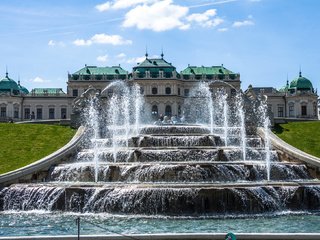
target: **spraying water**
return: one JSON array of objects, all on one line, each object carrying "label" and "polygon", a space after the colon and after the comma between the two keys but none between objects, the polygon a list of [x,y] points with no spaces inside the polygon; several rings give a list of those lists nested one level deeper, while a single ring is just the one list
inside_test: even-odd
[{"label": "spraying water", "polygon": [[270,181],[270,168],[271,146],[270,142],[269,131],[270,121],[267,112],[267,110],[266,95],[264,99],[260,101],[260,105],[258,108],[258,110],[260,118],[260,124],[264,131],[264,141],[265,155],[265,159],[267,175],[267,180]]},{"label": "spraying water", "polygon": [[227,93],[225,93],[224,89],[219,89],[216,94],[216,98],[218,109],[220,117],[218,118],[222,119],[219,121],[221,122],[220,124],[223,129],[223,137],[225,144],[225,146],[228,146],[228,118],[229,112],[228,114],[229,108],[227,98],[228,97]]},{"label": "spraying water", "polygon": [[141,95],[140,87],[136,84],[133,89],[133,95],[134,99],[133,99],[135,103],[135,109],[134,107],[135,113],[135,133],[137,136],[139,133],[139,127],[141,123],[141,117],[142,107],[144,104],[144,99],[142,93]]},{"label": "spraying water", "polygon": [[236,96],[236,102],[238,114],[240,122],[240,132],[241,140],[240,145],[242,149],[242,158],[244,162],[246,159],[246,137],[245,120],[245,115],[243,106],[243,102],[241,92],[239,91]]},{"label": "spraying water", "polygon": [[102,91],[102,95],[106,92],[110,93],[107,106],[106,107],[107,116],[106,117],[108,120],[106,126],[107,130],[111,135],[112,141],[112,145],[113,159],[115,163],[117,160],[117,156],[118,152],[121,147],[129,148],[129,141],[131,137],[139,134],[139,129],[141,122],[141,116],[144,103],[143,97],[140,92],[140,88],[138,85],[134,85],[131,89],[125,82],[117,81],[112,83],[106,88]]},{"label": "spraying water", "polygon": [[99,160],[99,153],[98,148],[99,148],[97,139],[101,138],[100,137],[99,113],[98,108],[99,104],[98,103],[99,101],[97,97],[92,97],[89,101],[89,108],[88,115],[90,115],[86,118],[89,120],[88,124],[90,129],[92,130],[92,135],[91,139],[92,147],[94,151],[93,157],[95,177],[95,182],[98,182],[98,178]]}]

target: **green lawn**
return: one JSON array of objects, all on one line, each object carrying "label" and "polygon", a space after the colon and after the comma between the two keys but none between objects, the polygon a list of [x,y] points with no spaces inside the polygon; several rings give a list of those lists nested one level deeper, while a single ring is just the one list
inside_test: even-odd
[{"label": "green lawn", "polygon": [[288,143],[303,151],[315,156],[320,157],[320,121],[314,122],[315,121],[309,122],[292,122],[285,124],[277,124],[273,131],[276,135]]},{"label": "green lawn", "polygon": [[20,124],[0,123],[0,174],[17,169],[38,160],[62,147],[64,145],[74,136],[76,130],[64,126],[54,125],[32,124]]}]

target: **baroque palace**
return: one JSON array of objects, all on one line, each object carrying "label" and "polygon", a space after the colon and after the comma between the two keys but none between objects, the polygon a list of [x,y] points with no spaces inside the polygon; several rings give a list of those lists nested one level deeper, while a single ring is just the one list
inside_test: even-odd
[{"label": "baroque palace", "polygon": [[[232,72],[223,66],[188,66],[183,71],[178,72],[174,66],[163,58],[163,53],[160,58],[149,58],[147,53],[144,62],[139,63],[129,72],[118,66],[106,67],[86,66],[72,74],[68,74],[67,93],[60,88],[35,88],[29,91],[18,82],[10,78],[8,72],[0,82],[0,121],[48,120],[49,119],[69,119],[72,112],[73,101],[91,86],[99,90],[103,90],[107,86],[114,81],[119,80],[138,84],[145,97],[146,104],[149,104],[151,111],[150,113],[156,117],[160,114],[167,115],[180,115],[184,101],[189,95],[193,87],[201,81],[209,82],[213,92],[222,87],[224,87],[229,96],[235,95],[236,91],[241,88],[240,74]],[[311,81],[301,75],[301,70],[299,76],[289,84],[288,80],[285,87],[279,90],[271,87],[261,88],[257,88],[250,86],[244,93],[255,96],[262,94],[268,97],[268,107],[275,118],[318,119],[318,96],[312,85]]]}]

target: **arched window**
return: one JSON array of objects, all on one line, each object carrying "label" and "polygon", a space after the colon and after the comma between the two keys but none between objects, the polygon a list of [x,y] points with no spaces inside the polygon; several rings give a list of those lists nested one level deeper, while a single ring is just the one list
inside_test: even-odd
[{"label": "arched window", "polygon": [[1,104],[0,111],[0,117],[1,117],[5,118],[7,114],[7,106],[5,104]]},{"label": "arched window", "polygon": [[157,87],[153,87],[152,90],[152,94],[157,94],[158,92],[158,91]]},{"label": "arched window", "polygon": [[165,108],[165,115],[167,116],[171,116],[172,114],[172,109],[170,105],[167,105]]},{"label": "arched window", "polygon": [[307,106],[305,105],[301,105],[301,115],[305,117],[306,115],[307,117]]},{"label": "arched window", "polygon": [[289,103],[289,117],[294,117],[294,103]]},{"label": "arched window", "polygon": [[180,96],[181,95],[181,91],[179,87],[178,89],[178,95]]},{"label": "arched window", "polygon": [[157,105],[153,105],[152,108],[152,115],[156,115],[154,116],[158,115],[158,109]]},{"label": "arched window", "polygon": [[170,87],[166,87],[165,92],[165,93],[169,95],[170,93],[171,95],[171,88]]}]

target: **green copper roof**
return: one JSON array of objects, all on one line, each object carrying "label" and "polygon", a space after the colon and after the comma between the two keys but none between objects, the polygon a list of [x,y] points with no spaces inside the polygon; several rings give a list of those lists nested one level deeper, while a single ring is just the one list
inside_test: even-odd
[{"label": "green copper roof", "polygon": [[134,72],[145,73],[145,71],[148,71],[152,73],[157,73],[160,71],[162,71],[166,73],[171,73],[177,69],[171,65],[173,64],[167,62],[167,61],[162,58],[149,58],[145,57],[147,58],[141,63],[138,63],[138,65],[132,68]]},{"label": "green copper roof", "polygon": [[17,83],[12,79],[8,77],[8,73],[6,73],[6,77],[1,80],[0,81],[0,91],[9,91],[7,92],[16,91],[20,91],[20,89]]},{"label": "green copper roof", "polygon": [[182,75],[208,75],[227,74],[236,74],[222,66],[214,66],[208,67],[200,66],[202,67],[192,66],[188,66],[187,68],[182,71],[181,72]]},{"label": "green copper roof", "polygon": [[288,90],[288,86],[285,86],[281,88],[277,91],[282,92],[287,92]]},{"label": "green copper roof", "polygon": [[61,95],[65,94],[61,88],[34,88],[34,90],[33,88],[29,94],[34,95],[57,95],[57,94]]},{"label": "green copper roof", "polygon": [[296,88],[298,90],[311,90],[311,91],[313,90],[313,86],[310,80],[304,77],[303,78],[300,71],[299,76],[300,77],[293,79],[295,80],[292,80],[290,84],[290,88]]},{"label": "green copper roof", "polygon": [[284,92],[288,92],[289,86],[289,84],[288,79],[286,85],[279,89],[278,91],[284,93]]},{"label": "green copper roof", "polygon": [[85,66],[85,67],[74,73],[74,74],[87,75],[126,75],[128,72],[123,69],[119,66],[105,67],[87,66]]},{"label": "green copper roof", "polygon": [[19,84],[18,84],[20,91],[21,92],[25,94],[28,94],[29,93],[28,89],[23,86],[22,86]]},{"label": "green copper roof", "polygon": [[153,59],[146,58],[143,62],[138,64],[139,65],[133,68],[144,67],[153,67],[160,68],[158,67],[164,68],[168,67],[172,68],[173,67],[171,63],[169,63],[165,60],[162,58],[151,58]]}]

